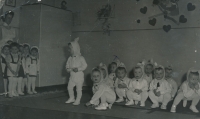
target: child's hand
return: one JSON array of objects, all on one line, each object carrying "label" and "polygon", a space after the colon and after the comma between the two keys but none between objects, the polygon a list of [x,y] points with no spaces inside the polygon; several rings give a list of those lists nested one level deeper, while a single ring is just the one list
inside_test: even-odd
[{"label": "child's hand", "polygon": [[161,94],[159,90],[156,94],[156,96],[160,97]]},{"label": "child's hand", "polygon": [[198,82],[195,86],[195,89],[198,90],[199,90],[199,86]]},{"label": "child's hand", "polygon": [[78,72],[78,68],[74,68],[73,70],[74,72]]},{"label": "child's hand", "polygon": [[88,106],[93,105],[89,102],[88,102],[85,104],[88,108]]}]

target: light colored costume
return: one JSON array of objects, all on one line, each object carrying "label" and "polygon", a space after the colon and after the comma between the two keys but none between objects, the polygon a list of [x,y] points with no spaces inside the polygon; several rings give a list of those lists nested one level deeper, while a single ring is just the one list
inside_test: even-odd
[{"label": "light colored costume", "polygon": [[[80,47],[78,43],[79,38],[77,38],[72,42],[71,43],[74,52],[73,56],[71,56],[69,57],[67,62],[66,65],[67,72],[71,73],[70,74],[70,76],[68,84],[68,89],[69,97],[70,97],[68,101],[65,103],[69,103],[74,102],[75,101],[75,103],[73,104],[75,105],[79,105],[80,103],[80,102],[82,95],[82,88],[84,81],[84,75],[83,71],[87,68],[87,64],[84,57],[82,56],[81,55],[80,51]],[[76,85],[76,88],[77,93],[76,102],[74,97],[74,93],[73,89]],[[78,68],[78,72],[74,72],[73,70],[74,68]]]},{"label": "light colored costume", "polygon": [[[159,102],[162,103],[161,109],[166,109],[166,107],[168,103],[171,99],[171,89],[169,84],[165,79],[165,70],[163,66],[159,65],[157,66],[156,66],[154,70],[156,70],[156,68],[162,68],[162,69],[164,73],[164,75],[162,79],[161,80],[157,80],[156,78],[151,81],[150,86],[149,97],[153,103],[154,104],[150,107],[154,108],[159,107]],[[161,95],[160,96],[156,96],[154,93],[154,90],[156,90],[156,92],[160,92]]]},{"label": "light colored costume", "polygon": [[[125,84],[128,88],[128,86],[130,82],[130,80],[127,76],[127,74],[124,75],[126,76],[122,79],[116,78],[115,82],[114,83],[115,91],[117,95],[119,98],[116,102],[123,102],[125,97],[127,100],[126,93],[128,89],[126,88],[120,88],[118,87],[120,83],[121,84]],[[126,71],[126,68],[124,64],[122,63],[117,67],[121,67],[125,68]]]},{"label": "light colored costume", "polygon": [[[187,73],[187,80],[183,82],[179,90],[178,91],[177,95],[174,100],[171,110],[171,112],[176,112],[176,106],[181,102],[179,101],[184,100],[183,107],[186,107],[187,103],[187,100],[192,100],[192,104],[191,104],[190,108],[193,112],[197,113],[199,112],[196,108],[196,106],[198,103],[200,99],[200,88],[197,90],[198,89],[191,89],[189,85],[189,76],[190,72],[198,72],[200,75],[200,71],[197,70],[193,68],[191,68]],[[199,87],[200,87],[200,83],[199,82],[195,85],[199,85]]]},{"label": "light colored costume", "polygon": [[[148,84],[146,80],[145,80],[143,76],[144,76],[144,72],[143,72],[143,74],[141,78],[139,79],[134,78],[130,81],[128,89],[129,88],[128,92],[127,90],[127,96],[129,100],[130,101],[125,104],[128,105],[133,105],[135,100],[135,104],[137,105],[138,101],[141,102],[141,105],[139,106],[143,106],[141,107],[145,106],[145,101],[147,100],[148,96],[148,91],[147,93],[148,88]],[[143,65],[144,64],[139,63],[135,68],[135,69],[137,68],[141,68],[141,70],[144,71],[143,68],[144,68]],[[136,89],[141,90],[143,91],[139,94],[135,92]]]},{"label": "light colored costume", "polygon": [[99,99],[101,103],[98,107],[95,108],[98,110],[103,110],[107,109],[107,107],[111,108],[113,103],[114,103],[116,99],[116,95],[114,91],[115,90],[113,90],[108,86],[104,80],[102,71],[101,70],[100,68],[99,71],[101,74],[101,81],[98,83],[94,83],[92,88],[94,96],[93,94],[93,96],[91,100],[90,101],[91,104],[98,105],[99,103]]}]

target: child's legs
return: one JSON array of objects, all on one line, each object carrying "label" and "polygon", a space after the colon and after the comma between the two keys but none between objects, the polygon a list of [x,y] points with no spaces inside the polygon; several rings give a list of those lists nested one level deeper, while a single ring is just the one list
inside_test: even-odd
[{"label": "child's legs", "polygon": [[28,80],[27,84],[28,82],[27,88],[28,86],[28,92],[32,91],[31,90],[31,85],[32,81],[31,83],[31,77],[28,77],[28,78],[27,82]]},{"label": "child's legs", "polygon": [[28,86],[28,79],[26,78],[24,78],[24,85],[23,90],[25,86],[27,90]]},{"label": "child's legs", "polygon": [[8,77],[9,82],[8,87],[9,95],[12,95],[13,89],[13,84],[14,80],[13,82],[13,77]]},{"label": "child's legs", "polygon": [[5,93],[9,92],[7,91],[8,87],[8,79],[5,79],[4,77],[4,89]]},{"label": "child's legs", "polygon": [[142,103],[146,102],[146,101],[148,97],[149,96],[147,91],[143,91],[141,94],[141,101]]},{"label": "child's legs", "polygon": [[168,103],[171,99],[171,94],[169,93],[165,93],[167,94],[164,94],[162,103],[163,105],[167,105]]},{"label": "child's legs", "polygon": [[17,85],[18,77],[13,77],[13,83],[12,87],[13,85],[12,89],[14,93],[17,93],[16,89],[17,91]]},{"label": "child's legs", "polygon": [[149,91],[149,97],[154,104],[158,104],[158,97],[155,95],[153,91]]},{"label": "child's legs", "polygon": [[24,78],[22,78],[21,87],[21,91],[24,92],[24,88],[25,84],[24,82]]},{"label": "child's legs", "polygon": [[73,88],[75,87],[75,83],[70,79],[68,83],[68,88],[67,86],[68,90],[69,96],[71,99],[74,99],[74,93]]},{"label": "child's legs", "polygon": [[174,105],[178,105],[180,102],[184,97],[184,96],[183,92],[179,92],[175,98],[173,104]]},{"label": "child's legs", "polygon": [[77,95],[76,100],[79,101],[81,100],[82,95],[82,91],[83,81],[79,81],[81,82],[76,83],[76,89]]},{"label": "child's legs", "polygon": [[128,90],[126,94],[128,99],[131,100],[133,100],[134,96],[133,97],[133,92],[130,90]]},{"label": "child's legs", "polygon": [[31,83],[32,91],[35,91],[35,85],[36,77],[31,77]]},{"label": "child's legs", "polygon": [[193,98],[192,100],[192,104],[190,105],[195,106],[198,104],[198,103],[200,99],[200,96],[197,94],[195,94],[191,97]]},{"label": "child's legs", "polygon": [[22,77],[18,77],[17,80],[17,89],[18,93],[21,93],[21,89],[22,85],[21,87],[22,81]]},{"label": "child's legs", "polygon": [[123,97],[126,97],[125,90],[126,89],[122,89],[116,88],[116,92],[117,96],[121,99],[123,99]]},{"label": "child's legs", "polygon": [[104,103],[108,103],[113,104],[114,103],[116,99],[116,95],[112,94],[108,92],[104,92],[101,97],[101,103],[103,104]]}]

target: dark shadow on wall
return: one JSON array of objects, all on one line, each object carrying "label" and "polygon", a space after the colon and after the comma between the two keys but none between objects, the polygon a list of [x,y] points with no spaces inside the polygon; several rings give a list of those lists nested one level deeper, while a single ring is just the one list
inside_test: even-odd
[{"label": "dark shadow on wall", "polygon": [[69,51],[68,53],[68,48],[66,45],[64,48],[63,46],[63,51],[66,59],[62,66],[63,66],[62,69],[62,74],[61,72],[62,77],[66,77],[66,83],[68,83],[69,78],[70,74],[68,72],[67,74],[66,67],[66,63],[70,55]]}]

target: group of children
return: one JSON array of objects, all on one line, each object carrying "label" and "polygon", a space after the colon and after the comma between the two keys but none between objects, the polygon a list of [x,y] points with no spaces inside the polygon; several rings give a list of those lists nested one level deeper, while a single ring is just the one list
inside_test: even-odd
[{"label": "group of children", "polygon": [[27,43],[21,44],[19,44],[10,40],[2,47],[1,52],[1,64],[3,76],[4,84],[4,88],[5,92],[4,94],[8,95],[9,98],[21,95],[24,95],[25,90],[28,94],[32,94],[37,93],[35,90],[35,82],[37,77],[39,73],[39,50],[37,46],[32,46],[32,47],[28,44]]},{"label": "group of children", "polygon": [[[166,109],[169,101],[173,100],[173,104],[171,108],[171,112],[176,112],[176,107],[183,99],[183,106],[186,106],[188,100],[192,100],[190,108],[193,112],[198,113],[199,111],[195,108],[200,99],[200,71],[192,68],[188,71],[187,80],[183,82],[179,89],[176,82],[172,77],[172,66],[163,67],[163,66],[153,62],[153,60],[147,61],[143,61],[139,63],[135,66],[133,71],[134,75],[133,79],[128,78],[127,74],[127,70],[124,64],[118,60],[116,60],[110,64],[110,73],[108,74],[107,68],[105,64],[101,63],[91,71],[91,79],[93,82],[93,98],[85,105],[87,106],[94,105],[96,110],[106,110],[108,107],[110,110],[114,102],[118,103],[126,101],[125,105],[137,105],[139,102],[141,107],[144,107],[146,101],[149,97],[153,104],[152,104],[151,108],[158,108],[161,102],[161,109]],[[82,93],[81,93],[84,77],[83,70],[85,70],[87,66],[85,59],[81,55],[80,51],[80,47],[78,43],[78,37],[74,41],[68,44],[71,55],[67,62],[66,68],[69,73],[70,71],[70,77],[68,85],[69,98],[65,103],[70,103],[74,102],[73,105],[79,105]],[[75,101],[73,89],[76,86],[77,92],[77,97]]]}]

